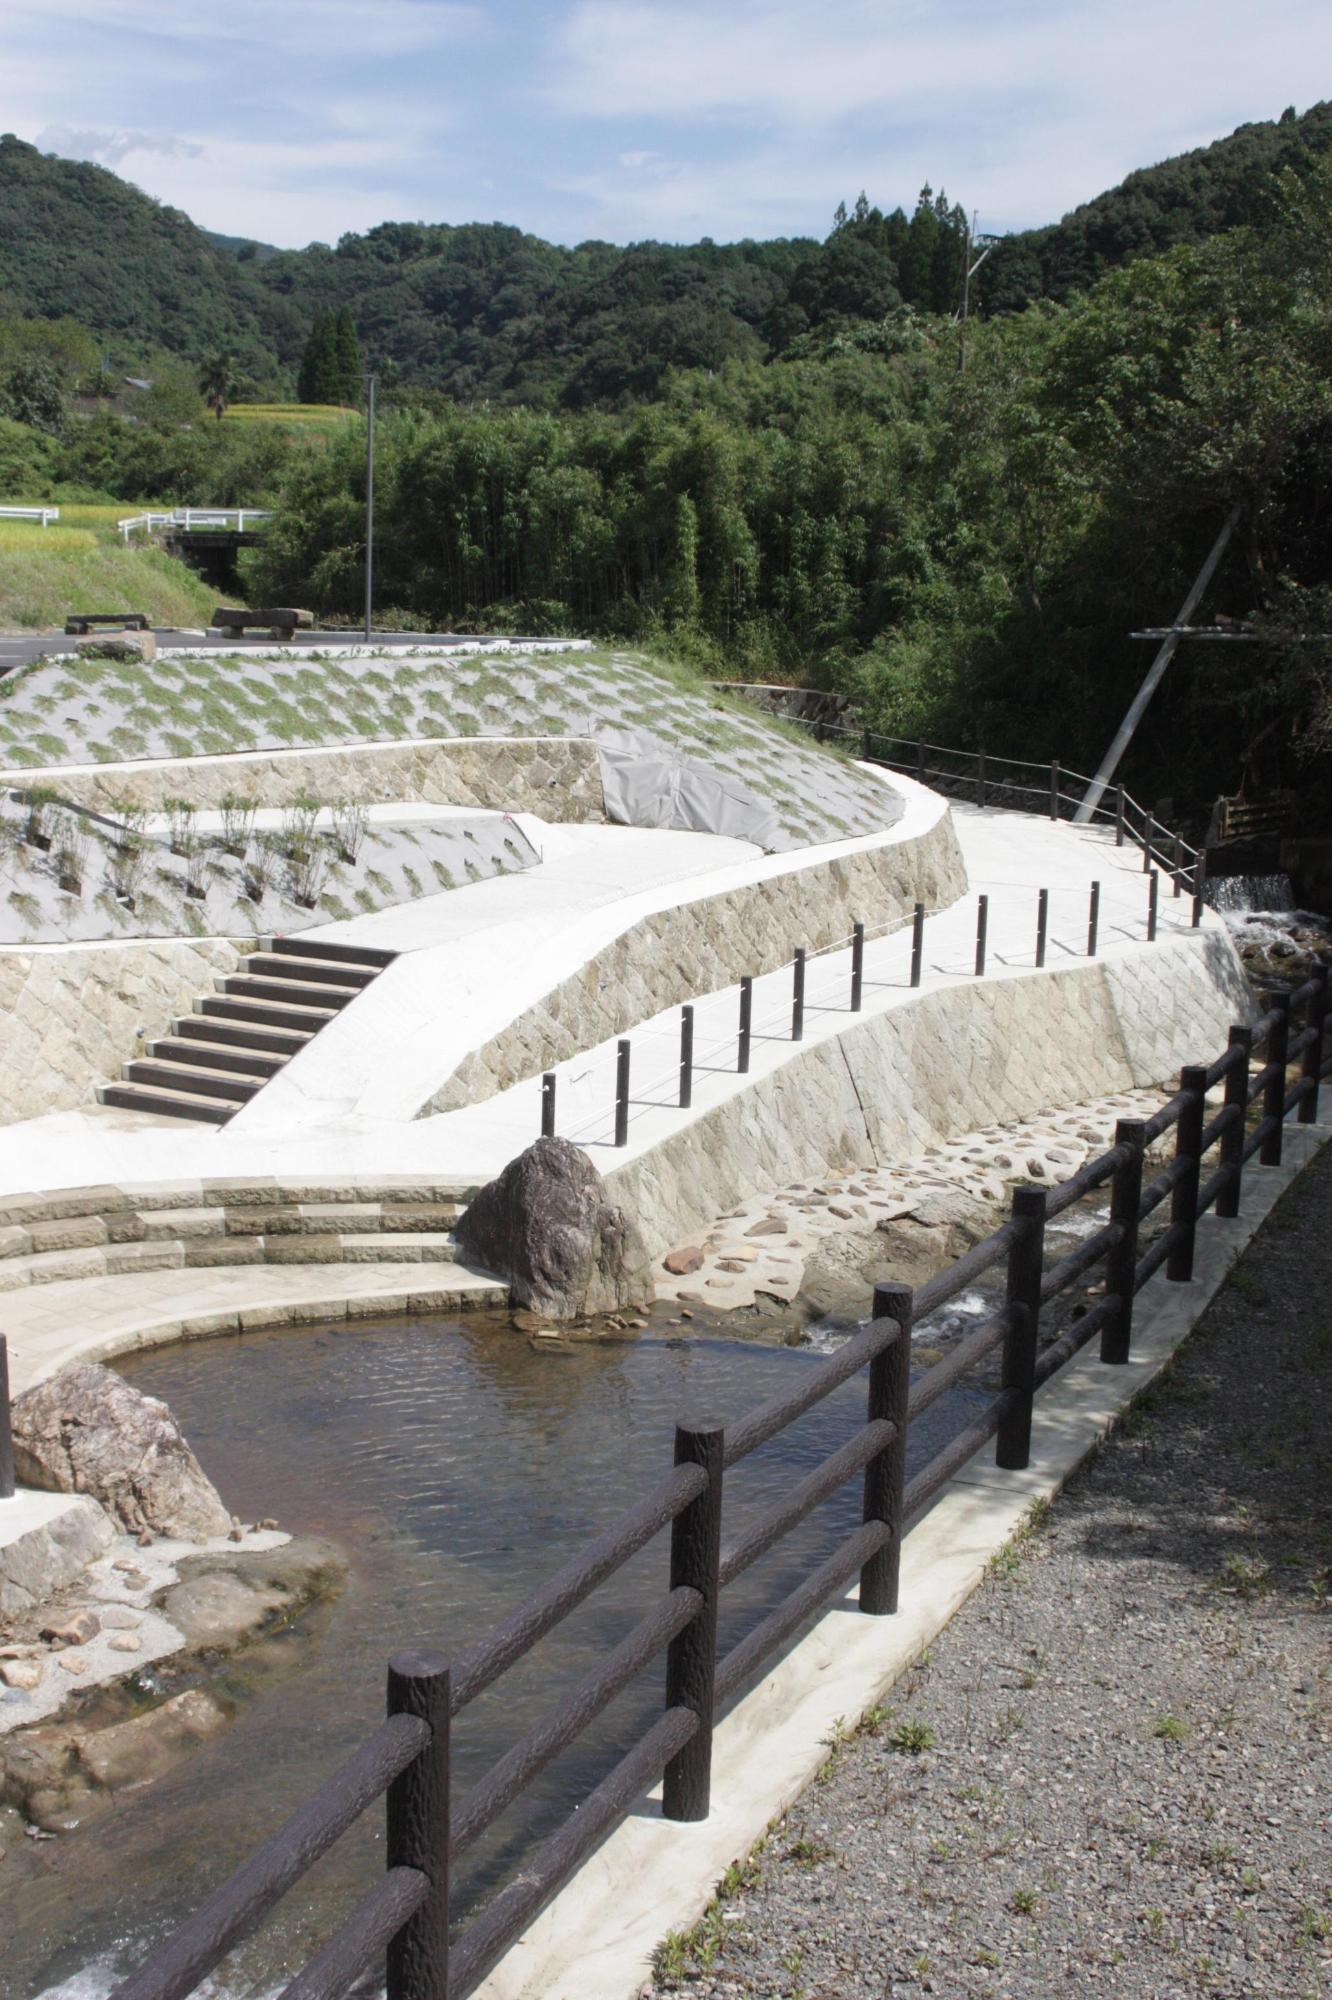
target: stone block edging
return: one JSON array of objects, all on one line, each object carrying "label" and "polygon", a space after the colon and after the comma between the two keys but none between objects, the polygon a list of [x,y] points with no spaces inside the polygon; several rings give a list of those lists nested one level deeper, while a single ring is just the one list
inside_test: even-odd
[{"label": "stone block edging", "polygon": [[290,804],[299,794],[313,792],[327,803],[340,798],[368,805],[401,803],[448,804],[531,814],[549,821],[603,822],[605,814],[598,753],[591,737],[474,737],[357,743],[43,768],[23,768],[0,773],[0,782],[15,788],[49,783],[72,802],[103,812],[122,799],[158,811],[170,797],[187,797],[201,810],[215,810],[227,792],[250,793],[266,808]]}]

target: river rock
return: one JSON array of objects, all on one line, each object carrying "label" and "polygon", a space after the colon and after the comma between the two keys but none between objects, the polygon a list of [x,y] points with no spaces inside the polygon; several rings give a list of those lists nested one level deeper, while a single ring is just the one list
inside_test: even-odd
[{"label": "river rock", "polygon": [[193,1689],[178,1694],[145,1713],[97,1731],[75,1733],[73,1743],[80,1770],[96,1786],[111,1791],[148,1782],[160,1776],[185,1753],[216,1736],[227,1725],[228,1715],[221,1703],[203,1690]]},{"label": "river rock", "polygon": [[93,1363],[73,1364],[21,1394],[13,1403],[14,1457],[19,1479],[46,1490],[92,1494],[130,1532],[199,1541],[229,1533],[231,1518],[163,1402],[143,1395],[110,1370]]},{"label": "river rock", "polygon": [[600,1175],[584,1153],[568,1140],[541,1137],[476,1195],[458,1222],[455,1236],[464,1253],[511,1283],[514,1302],[560,1320],[601,1313],[651,1299],[653,1287],[648,1258],[637,1228],[626,1212],[608,1201]]},{"label": "river rock", "polygon": [[670,1251],[663,1259],[663,1268],[673,1275],[688,1275],[700,1269],[704,1262],[704,1250],[695,1244]]},{"label": "river rock", "polygon": [[43,1666],[39,1660],[26,1660],[14,1659],[0,1662],[0,1679],[8,1688],[26,1691],[35,1690],[40,1684],[43,1677]]},{"label": "river rock", "polygon": [[269,1623],[291,1619],[313,1599],[335,1588],[345,1570],[345,1561],[331,1545],[315,1537],[304,1537],[269,1552],[187,1558],[179,1566],[182,1580],[166,1590],[159,1606],[166,1619],[181,1632],[191,1649],[226,1652],[236,1649]]},{"label": "river rock", "polygon": [[44,1625],[40,1629],[40,1637],[59,1647],[75,1647],[83,1645],[96,1636],[101,1628],[101,1622],[96,1613],[84,1608],[69,1616]]}]

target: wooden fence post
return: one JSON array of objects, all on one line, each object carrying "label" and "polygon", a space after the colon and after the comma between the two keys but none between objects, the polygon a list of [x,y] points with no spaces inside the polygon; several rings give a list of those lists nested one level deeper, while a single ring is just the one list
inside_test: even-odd
[{"label": "wooden fence post", "polygon": [[1275,992],[1264,995],[1268,1010],[1276,1013],[1277,1019],[1268,1038],[1267,1049],[1268,1062],[1275,1068],[1264,1091],[1263,1117],[1274,1122],[1259,1152],[1260,1165],[1277,1167],[1282,1163],[1284,1131],[1284,1107],[1290,1024],[1290,998],[1287,992]]},{"label": "wooden fence post", "polygon": [[911,1336],[914,1308],[913,1288],[890,1283],[874,1287],[872,1313],[873,1320],[894,1319],[901,1328],[897,1339],[870,1362],[867,1421],[886,1420],[894,1424],[896,1433],[892,1444],[865,1465],[862,1519],[888,1523],[893,1538],[861,1568],[859,1606],[861,1613],[876,1616],[894,1614],[898,1606],[902,1520],[902,1497],[905,1483]]},{"label": "wooden fence post", "polygon": [[387,1714],[410,1714],[428,1723],[431,1740],[389,1786],[386,1802],[386,1868],[410,1868],[421,1872],[431,1884],[428,1897],[387,1946],[386,2000],[449,2000],[450,1670],[442,1655],[421,1649],[392,1657],[388,1667]]},{"label": "wooden fence post", "polygon": [[1308,1004],[1306,1024],[1313,1036],[1303,1053],[1302,1074],[1306,1087],[1298,1112],[1298,1123],[1312,1124],[1317,1120],[1328,998],[1328,968],[1320,965],[1312,975],[1318,986]]},{"label": "wooden fence post", "polygon": [[1175,1158],[1184,1168],[1171,1193],[1171,1227],[1182,1233],[1168,1255],[1166,1274],[1171,1281],[1186,1282],[1192,1279],[1201,1163],[1201,1148],[1206,1106],[1207,1072],[1204,1066],[1187,1066],[1181,1071],[1180,1087],[1187,1100],[1177,1121]]},{"label": "wooden fence post", "polygon": [[1243,1047],[1243,1059],[1234,1063],[1226,1073],[1225,1088],[1225,1105],[1238,1111],[1238,1117],[1221,1137],[1219,1152],[1220,1162],[1230,1169],[1229,1178],[1218,1194],[1215,1213],[1222,1219],[1233,1219],[1239,1215],[1244,1161],[1243,1151],[1246,1139],[1246,1117],[1249,1100],[1250,1060],[1253,1042],[1253,1029],[1245,1025],[1234,1025],[1229,1032],[1229,1047]]},{"label": "wooden fence post", "polygon": [[1135,1292],[1138,1230],[1146,1136],[1145,1120],[1118,1120],[1115,1129],[1115,1147],[1128,1147],[1128,1157],[1112,1178],[1111,1220],[1123,1227],[1120,1241],[1106,1254],[1106,1293],[1119,1297],[1120,1307],[1115,1319],[1103,1328],[1100,1346],[1100,1361],[1116,1365],[1126,1363],[1130,1355]]},{"label": "wooden fence post", "polygon": [[1013,1406],[1004,1413],[997,1435],[996,1466],[1008,1470],[1023,1470],[1029,1463],[1035,1364],[1038,1336],[1048,1191],[1034,1185],[1014,1189],[1011,1210],[1013,1222],[1020,1225],[1020,1233],[1009,1254],[1007,1269],[1007,1302],[1011,1320],[1003,1342],[1003,1390],[1015,1392]]},{"label": "wooden fence post", "polygon": [[724,1452],[724,1431],[714,1420],[708,1419],[676,1425],[674,1465],[699,1465],[706,1474],[707,1487],[672,1521],[669,1588],[690,1587],[704,1600],[698,1613],[670,1643],[667,1656],[666,1708],[689,1707],[698,1717],[699,1729],[669,1763],[664,1773],[663,1814],[667,1819],[685,1821],[707,1819],[710,1797]]}]

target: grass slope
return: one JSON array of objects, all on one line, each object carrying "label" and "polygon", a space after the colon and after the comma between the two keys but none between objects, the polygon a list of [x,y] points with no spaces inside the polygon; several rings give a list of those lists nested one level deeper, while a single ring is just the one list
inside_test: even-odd
[{"label": "grass slope", "polygon": [[891,816],[881,782],[792,728],[726,697],[689,671],[640,655],[586,652],[549,655],[443,656],[422,650],[376,657],[202,654],[160,657],[151,665],[95,660],[41,663],[0,683],[0,759],[9,769],[370,741],[485,736],[591,736],[631,727],[743,784],[776,807],[786,848],[879,831]]},{"label": "grass slope", "polygon": [[129,548],[103,543],[76,529],[82,546],[60,546],[54,528],[45,547],[34,534],[30,545],[0,544],[0,629],[37,630],[62,625],[71,611],[143,612],[154,625],[206,626],[216,595],[185,565],[156,548]]}]

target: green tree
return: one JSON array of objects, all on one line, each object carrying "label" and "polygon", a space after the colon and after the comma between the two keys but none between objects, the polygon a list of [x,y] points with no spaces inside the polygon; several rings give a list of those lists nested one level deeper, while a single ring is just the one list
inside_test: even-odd
[{"label": "green tree", "polygon": [[234,356],[228,351],[221,351],[204,363],[199,376],[199,390],[208,406],[220,422],[236,390],[237,378]]},{"label": "green tree", "polygon": [[336,360],[336,381],[337,393],[328,400],[352,407],[358,406],[361,400],[363,373],[362,357],[355,327],[349,307],[343,306],[337,315],[333,328],[333,348]]}]

